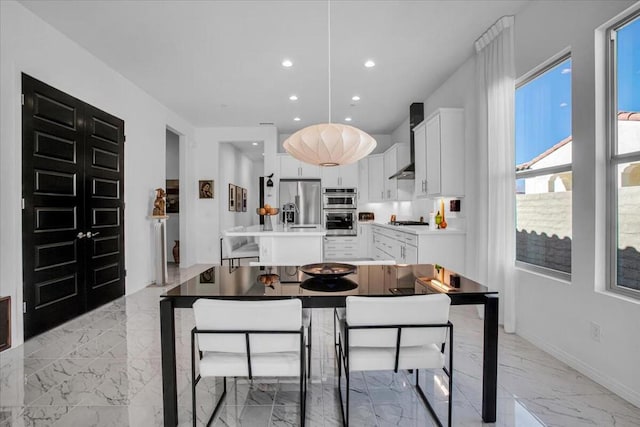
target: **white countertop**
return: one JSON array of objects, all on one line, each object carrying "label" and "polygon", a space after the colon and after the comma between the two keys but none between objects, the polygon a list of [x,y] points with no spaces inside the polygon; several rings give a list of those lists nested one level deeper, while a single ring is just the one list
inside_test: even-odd
[{"label": "white countertop", "polygon": [[466,234],[466,231],[462,230],[451,229],[451,228],[436,230],[429,230],[429,226],[422,225],[418,225],[410,226],[412,225],[401,226],[391,225],[386,223],[372,222],[363,222],[360,224],[368,224],[385,228],[390,230],[409,233],[419,235],[435,235],[458,234]]},{"label": "white countertop", "polygon": [[316,226],[313,228],[295,228],[295,226],[289,226],[285,229],[283,224],[275,224],[272,231],[264,231],[262,225],[254,225],[246,227],[242,230],[226,231],[225,230],[224,235],[229,236],[256,236],[273,237],[277,236],[296,237],[308,237],[317,236],[321,237],[326,235],[326,229],[321,226]]}]

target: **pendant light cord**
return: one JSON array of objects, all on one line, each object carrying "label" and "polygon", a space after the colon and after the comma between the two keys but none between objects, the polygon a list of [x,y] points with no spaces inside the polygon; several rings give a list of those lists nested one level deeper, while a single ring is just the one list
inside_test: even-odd
[{"label": "pendant light cord", "polygon": [[331,91],[331,2],[332,1],[328,0],[328,57],[328,82],[329,106],[328,111],[329,109],[329,114],[328,123],[331,124],[331,100],[332,96]]}]

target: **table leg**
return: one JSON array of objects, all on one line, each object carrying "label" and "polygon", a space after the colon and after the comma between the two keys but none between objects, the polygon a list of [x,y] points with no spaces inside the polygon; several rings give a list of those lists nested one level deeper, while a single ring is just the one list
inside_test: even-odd
[{"label": "table leg", "polygon": [[487,295],[484,310],[484,340],[483,363],[483,379],[482,384],[483,388],[482,407],[482,418],[484,422],[491,423],[496,422],[497,386],[498,348],[498,302],[499,300],[497,295]]},{"label": "table leg", "polygon": [[164,420],[164,427],[175,427],[178,423],[177,391],[176,378],[175,324],[173,300],[164,298],[160,301],[161,345],[162,377]]}]

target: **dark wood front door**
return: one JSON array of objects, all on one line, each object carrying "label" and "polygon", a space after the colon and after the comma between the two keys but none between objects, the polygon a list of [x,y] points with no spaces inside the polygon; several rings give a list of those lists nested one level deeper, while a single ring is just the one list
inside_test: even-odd
[{"label": "dark wood front door", "polygon": [[82,313],[124,294],[123,158],[124,152],[124,125],[123,121],[92,107],[73,97],[28,76],[23,74],[22,82],[24,99],[22,119],[23,131],[23,269],[25,338],[38,334]]}]

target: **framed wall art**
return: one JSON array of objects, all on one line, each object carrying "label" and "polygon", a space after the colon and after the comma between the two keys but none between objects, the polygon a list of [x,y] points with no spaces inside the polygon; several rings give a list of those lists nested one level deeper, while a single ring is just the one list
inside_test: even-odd
[{"label": "framed wall art", "polygon": [[229,199],[228,203],[229,205],[228,207],[229,211],[235,211],[236,209],[236,201],[235,203],[236,197],[236,186],[232,184],[229,184],[229,196],[228,194]]},{"label": "framed wall art", "polygon": [[213,199],[214,197],[214,181],[212,180],[200,180],[199,183],[199,198],[202,199]]},{"label": "framed wall art", "polygon": [[236,198],[235,196],[236,204],[236,212],[241,212],[242,210],[242,187],[236,186]]},{"label": "framed wall art", "polygon": [[244,188],[242,190],[242,212],[246,212],[247,210],[247,190],[248,189]]}]

